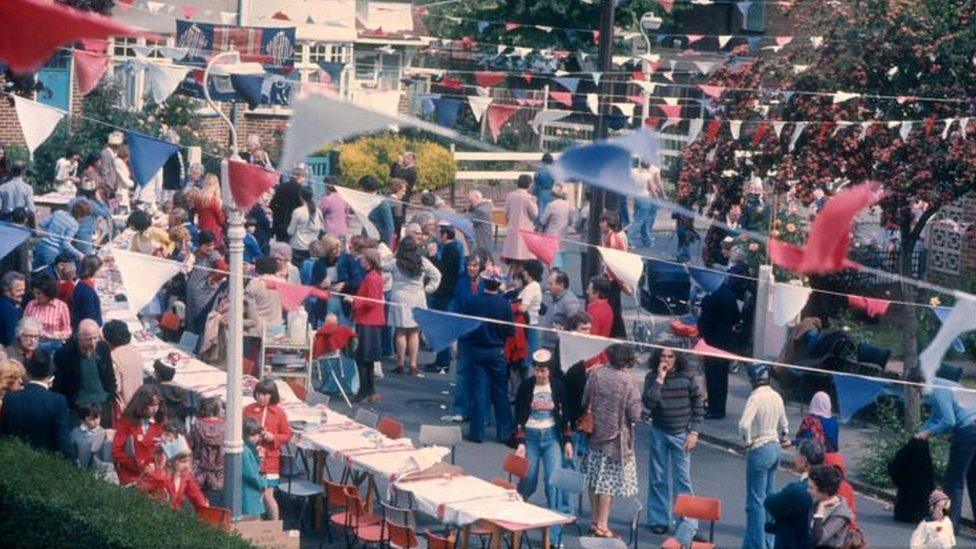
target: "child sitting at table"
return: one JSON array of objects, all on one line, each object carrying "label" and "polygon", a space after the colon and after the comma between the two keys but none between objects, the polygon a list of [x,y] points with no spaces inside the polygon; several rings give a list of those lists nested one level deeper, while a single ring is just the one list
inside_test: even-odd
[{"label": "child sitting at table", "polygon": [[[354,359],[344,360],[354,356],[356,345],[356,333],[349,327],[339,323],[337,315],[330,313],[325,316],[325,323],[315,334],[313,342],[313,359],[317,359],[322,367],[318,370],[321,384],[318,389],[325,393],[338,391],[329,375],[335,367],[339,369],[339,378],[352,380],[356,372]],[[351,391],[351,383],[347,382],[345,389],[347,392]]]},{"label": "child sitting at table", "polygon": [[277,386],[273,379],[262,379],[254,388],[253,395],[255,402],[245,407],[243,413],[244,417],[257,420],[262,429],[258,450],[262,458],[260,470],[266,481],[267,486],[264,492],[264,500],[270,520],[278,520],[278,506],[274,496],[274,489],[279,485],[281,447],[291,441],[292,431],[286,413],[278,406],[280,398]]},{"label": "child sitting at table", "polygon": [[265,512],[265,508],[263,494],[268,488],[264,478],[260,473],[261,462],[257,445],[261,439],[263,429],[258,421],[251,417],[244,417],[243,427],[244,449],[242,460],[242,488],[241,495],[242,499],[241,512],[243,516],[262,516]]}]

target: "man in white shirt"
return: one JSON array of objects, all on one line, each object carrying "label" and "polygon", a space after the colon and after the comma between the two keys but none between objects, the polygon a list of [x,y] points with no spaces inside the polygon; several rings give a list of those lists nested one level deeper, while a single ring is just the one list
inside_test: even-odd
[{"label": "man in white shirt", "polygon": [[634,199],[634,219],[627,229],[628,233],[628,239],[634,246],[651,247],[653,243],[653,227],[657,212],[657,205],[650,202],[644,198],[663,198],[663,190],[661,182],[660,168],[641,161],[638,169],[634,171],[635,180],[642,184],[638,191],[642,196]]},{"label": "man in white shirt", "polygon": [[70,148],[65,155],[57,160],[55,166],[55,180],[57,192],[64,194],[74,195],[76,191],[76,187],[79,181],[77,174],[80,158],[80,153],[74,148]]},{"label": "man in white shirt", "polygon": [[774,490],[781,444],[788,445],[788,422],[783,401],[780,395],[770,387],[770,372],[768,366],[761,364],[750,364],[748,374],[754,388],[747,401],[738,425],[739,431],[747,445],[746,496],[747,529],[742,548],[759,548],[772,547],[772,537],[765,533],[764,526],[768,519],[763,502]]}]

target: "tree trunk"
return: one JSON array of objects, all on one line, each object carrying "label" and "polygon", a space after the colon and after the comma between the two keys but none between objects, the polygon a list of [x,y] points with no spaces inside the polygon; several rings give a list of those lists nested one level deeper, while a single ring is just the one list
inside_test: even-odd
[{"label": "tree trunk", "polygon": [[[916,308],[912,306],[902,306],[902,337],[904,353],[904,367],[902,377],[907,377],[908,373],[918,368],[918,318]],[[911,235],[906,235],[907,231],[903,231],[903,238],[900,245],[899,274],[905,279],[913,279],[912,264],[913,252],[918,238]],[[906,427],[913,430],[920,420],[920,392],[916,387],[905,386],[906,394],[904,420]],[[917,302],[915,286],[902,280],[900,284],[900,300],[912,303]]]}]

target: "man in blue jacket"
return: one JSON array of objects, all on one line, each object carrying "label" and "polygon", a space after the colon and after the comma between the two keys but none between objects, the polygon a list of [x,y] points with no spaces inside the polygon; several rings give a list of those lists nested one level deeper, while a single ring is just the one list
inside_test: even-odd
[{"label": "man in blue jacket", "polygon": [[0,295],[0,345],[8,346],[14,343],[15,339],[16,329],[23,315],[23,310],[21,305],[26,289],[26,277],[19,272],[11,271],[4,275],[0,284],[2,288],[2,295]]},{"label": "man in blue jacket", "polygon": [[465,384],[469,385],[469,395],[473,394],[473,405],[468,411],[470,424],[468,439],[479,443],[483,441],[485,428],[485,415],[492,404],[495,409],[496,441],[505,441],[512,431],[512,411],[508,396],[508,367],[504,358],[504,347],[506,339],[514,335],[513,314],[510,303],[499,294],[500,281],[495,274],[485,276],[484,293],[468,299],[461,307],[461,314],[502,321],[502,324],[483,320],[479,327],[459,339],[459,378],[462,371],[467,373]]},{"label": "man in blue jacket", "polygon": [[775,538],[774,549],[785,549],[810,546],[809,510],[812,505],[812,498],[808,490],[807,474],[811,468],[823,463],[825,452],[823,445],[817,439],[805,439],[795,448],[794,467],[801,475],[800,479],[787,485],[780,491],[769,495],[764,502],[764,506],[772,521],[766,524],[766,532],[773,534]]},{"label": "man in blue jacket", "polygon": [[8,393],[4,399],[3,406],[0,410],[0,434],[17,437],[35,449],[52,452],[59,452],[72,460],[74,452],[70,437],[69,413],[67,400],[64,396],[49,390],[53,375],[53,364],[48,353],[39,349],[25,365],[29,380],[22,390]]}]

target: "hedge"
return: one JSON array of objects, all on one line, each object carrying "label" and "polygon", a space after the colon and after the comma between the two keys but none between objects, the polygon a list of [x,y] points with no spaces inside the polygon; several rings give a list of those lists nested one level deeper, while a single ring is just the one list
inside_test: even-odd
[{"label": "hedge", "polygon": [[189,548],[247,548],[252,546],[235,535],[227,534],[199,521],[188,514],[168,508],[137,491],[109,484],[57,456],[38,452],[15,440],[0,437],[0,535],[4,547],[43,548],[47,549],[77,547],[134,548],[182,547]]},{"label": "hedge", "polygon": [[453,183],[456,171],[456,164],[451,151],[441,145],[431,141],[409,139],[401,135],[387,133],[379,135],[364,137],[344,144],[339,147],[339,177],[343,185],[355,187],[363,176],[372,175],[378,178],[384,185],[388,185],[390,177],[390,167],[401,153],[409,150],[415,152],[418,175],[417,190],[434,190]]}]

